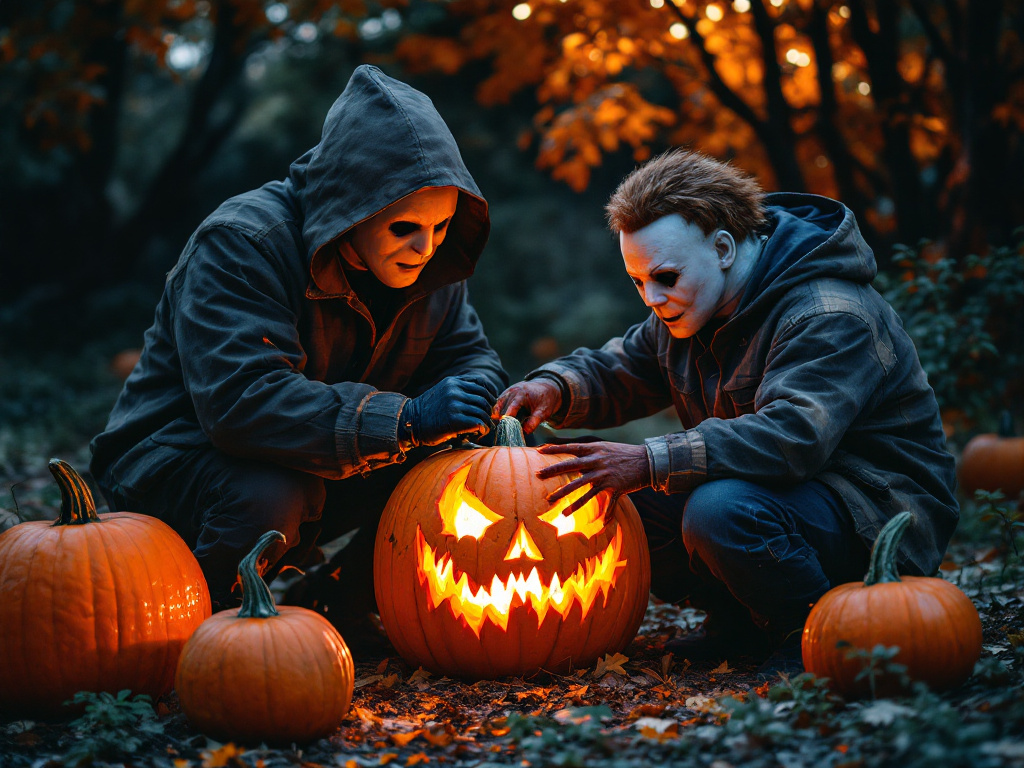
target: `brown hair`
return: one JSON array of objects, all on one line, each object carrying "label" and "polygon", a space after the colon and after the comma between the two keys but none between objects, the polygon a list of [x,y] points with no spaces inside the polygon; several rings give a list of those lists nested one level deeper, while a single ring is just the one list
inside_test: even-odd
[{"label": "brown hair", "polygon": [[676,148],[659,155],[634,170],[619,185],[605,207],[608,223],[612,231],[632,233],[667,215],[678,214],[708,235],[717,229],[726,229],[739,241],[754,234],[767,223],[763,202],[764,193],[756,180],[728,164],[697,152]]}]

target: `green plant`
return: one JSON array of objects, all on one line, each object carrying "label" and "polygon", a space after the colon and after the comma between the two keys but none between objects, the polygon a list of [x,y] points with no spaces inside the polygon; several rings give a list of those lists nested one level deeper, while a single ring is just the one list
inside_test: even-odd
[{"label": "green plant", "polygon": [[75,766],[92,763],[99,759],[111,760],[138,752],[146,742],[149,735],[161,735],[164,730],[163,724],[159,722],[150,697],[145,695],[131,696],[130,690],[124,689],[115,695],[108,692],[78,692],[65,704],[84,708],[83,714],[69,723],[68,728],[73,742],[63,759],[65,764]]},{"label": "green plant", "polygon": [[1000,410],[1007,408],[1019,410],[1023,393],[1020,372],[1024,366],[1024,289],[1024,228],[1017,229],[1013,244],[994,248],[984,255],[970,255],[960,262],[950,258],[936,258],[931,244],[924,240],[915,247],[897,245],[893,262],[903,272],[880,274],[875,284],[901,317],[915,345],[941,408],[962,411],[970,422],[984,429],[993,429]]},{"label": "green plant", "polygon": [[830,688],[828,679],[818,677],[810,673],[802,673],[790,679],[783,679],[781,683],[772,686],[767,693],[768,700],[796,716],[800,724],[808,725],[826,722],[830,716],[837,708],[838,700]]},{"label": "green plant", "polygon": [[978,505],[976,513],[982,521],[991,522],[996,522],[996,526],[1005,543],[1008,550],[1012,549],[1014,556],[1019,559],[1021,553],[1017,545],[1017,536],[1024,528],[1024,509],[1006,501],[1003,493],[999,491],[989,492],[980,490],[975,492],[974,500]]},{"label": "green plant", "polygon": [[855,662],[860,666],[860,670],[854,678],[854,682],[867,681],[871,699],[877,699],[884,685],[892,689],[892,681],[895,681],[895,690],[908,690],[912,682],[907,674],[907,666],[892,661],[901,652],[898,646],[886,646],[878,643],[871,649],[858,648],[845,641],[840,641],[836,646],[844,651],[844,658]]}]

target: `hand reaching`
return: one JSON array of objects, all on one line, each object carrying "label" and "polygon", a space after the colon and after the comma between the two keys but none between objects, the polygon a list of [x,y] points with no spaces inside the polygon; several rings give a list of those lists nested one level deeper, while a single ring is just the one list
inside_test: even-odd
[{"label": "hand reaching", "polygon": [[487,434],[493,426],[490,420],[491,408],[491,393],[485,386],[473,380],[453,376],[444,379],[422,394],[406,403],[401,415],[399,430],[399,437],[418,445],[435,446],[462,435],[481,436]]},{"label": "hand reaching", "polygon": [[538,470],[537,476],[542,479],[569,473],[580,473],[580,477],[567,483],[549,494],[547,501],[554,503],[589,483],[592,487],[564,510],[564,514],[571,514],[602,492],[608,492],[613,499],[608,508],[612,510],[615,500],[620,496],[650,486],[652,479],[646,446],[602,441],[588,442],[548,445],[542,446],[539,451],[546,454],[570,454],[574,457]]},{"label": "hand reaching", "polygon": [[491,418],[496,419],[504,415],[516,416],[522,408],[530,413],[523,423],[523,431],[527,434],[531,433],[546,419],[558,411],[562,404],[561,389],[557,383],[550,379],[539,378],[525,381],[514,384],[499,395],[492,409]]}]

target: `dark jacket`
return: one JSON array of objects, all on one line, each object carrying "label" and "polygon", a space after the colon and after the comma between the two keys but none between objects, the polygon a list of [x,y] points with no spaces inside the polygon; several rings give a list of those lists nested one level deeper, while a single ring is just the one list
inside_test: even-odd
[{"label": "dark jacket", "polygon": [[870,546],[883,524],[901,509],[912,510],[916,522],[904,537],[900,558],[906,573],[935,573],[958,518],[953,457],[947,452],[937,404],[913,345],[895,312],[870,285],[877,267],[850,211],[837,201],[811,195],[769,194],[770,233],[737,311],[724,322],[713,322],[691,339],[674,339],[654,314],[599,350],[580,349],[529,374],[559,376],[571,396],[564,418],[554,426],[600,428],[619,424],[673,405],[685,430],[646,440],[656,488],[668,493],[688,492],[701,483],[720,478],[738,478],[770,486],[785,486],[817,478],[834,489],[845,503],[864,542]]},{"label": "dark jacket", "polygon": [[[199,226],[169,274],[140,360],[116,402],[104,432],[92,440],[92,473],[129,492],[143,492],[155,482],[179,449],[210,444],[231,455],[277,464],[337,480],[403,459],[396,433],[399,415],[405,402],[448,375],[472,376],[498,394],[508,379],[468,300],[466,280],[472,273],[490,232],[487,205],[462,160],[453,137],[427,96],[369,66],[360,66],[327,115],[320,143],[292,164],[288,178],[227,200]],[[387,327],[375,327],[372,314],[350,285],[338,256],[337,239],[349,228],[410,193],[432,186],[456,186],[461,192],[446,238],[415,284],[393,297],[397,311]]]}]

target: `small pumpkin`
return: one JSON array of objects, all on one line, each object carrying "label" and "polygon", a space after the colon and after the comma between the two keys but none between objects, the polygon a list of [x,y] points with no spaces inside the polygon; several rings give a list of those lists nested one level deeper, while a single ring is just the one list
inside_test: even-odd
[{"label": "small pumpkin", "polygon": [[975,435],[964,447],[959,464],[959,480],[962,489],[970,494],[977,490],[993,491],[1001,490],[1008,499],[1015,500],[1024,490],[1024,437],[1014,436],[1011,413],[1005,412],[1001,418],[998,432]]},{"label": "small pumpkin", "polygon": [[60,489],[63,504],[56,522],[32,521],[21,523],[0,534],[0,711],[22,716],[57,716],[68,713],[61,705],[79,691],[114,692],[125,689],[157,698],[171,691],[179,654],[186,640],[211,612],[210,596],[200,566],[183,540],[170,527],[155,517],[125,512],[97,514],[92,493],[78,473],[65,461],[51,459],[48,466]]},{"label": "small pumpkin", "polygon": [[572,479],[565,475],[545,480],[537,479],[535,471],[565,459],[526,446],[519,421],[507,416],[497,424],[495,447],[440,451],[413,468],[397,486],[382,515],[376,538],[374,581],[380,618],[391,642],[407,663],[451,676],[474,679],[527,674],[538,670],[559,671],[589,666],[603,654],[623,650],[635,636],[649,600],[650,569],[646,538],[634,505],[622,496],[611,510],[603,493],[569,516],[562,513],[586,488],[553,505],[545,500],[546,495]]},{"label": "small pumpkin", "polygon": [[340,634],[322,615],[298,606],[276,606],[272,594],[257,571],[257,560],[272,542],[286,540],[282,533],[273,530],[263,535],[237,569],[242,583],[242,607],[216,613],[199,627],[187,643],[180,657],[175,684],[181,708],[191,723],[204,734],[220,740],[254,744],[285,745],[309,742],[333,733],[350,708],[354,685],[354,666],[348,647]]},{"label": "small pumpkin", "polygon": [[[951,689],[963,684],[971,674],[981,652],[982,629],[978,612],[969,598],[956,585],[937,577],[899,576],[896,569],[897,546],[905,530],[912,522],[912,513],[905,511],[893,517],[883,528],[873,546],[868,571],[863,582],[842,584],[828,591],[813,607],[805,623],[802,638],[802,656],[805,669],[818,676],[830,678],[832,687],[845,696],[856,697],[870,693],[870,682],[866,679],[856,680],[866,662],[849,651],[858,649],[869,653],[877,645],[899,648],[899,653],[890,661],[907,667],[907,676],[914,681],[922,681],[935,691]],[[875,694],[888,695],[899,691],[899,681],[888,676],[881,679]]]}]

